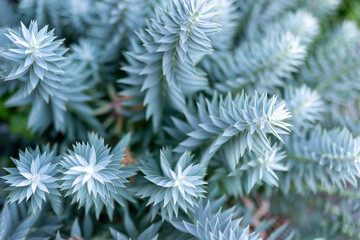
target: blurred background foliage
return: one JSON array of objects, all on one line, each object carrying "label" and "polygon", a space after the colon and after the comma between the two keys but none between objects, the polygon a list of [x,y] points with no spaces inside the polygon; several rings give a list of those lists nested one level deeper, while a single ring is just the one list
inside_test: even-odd
[{"label": "blurred background foliage", "polygon": [[341,7],[339,9],[338,16],[339,20],[346,19],[352,20],[357,22],[360,27],[360,1],[358,0],[343,0]]}]

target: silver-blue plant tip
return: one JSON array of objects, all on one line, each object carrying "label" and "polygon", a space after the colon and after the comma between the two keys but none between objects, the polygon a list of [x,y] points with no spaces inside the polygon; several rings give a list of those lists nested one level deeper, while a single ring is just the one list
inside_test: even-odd
[{"label": "silver-blue plant tip", "polygon": [[170,149],[166,148],[160,151],[160,164],[158,164],[156,160],[150,157],[140,161],[140,169],[148,181],[146,184],[142,185],[137,193],[139,197],[148,199],[148,205],[152,204],[157,209],[161,209],[162,217],[167,216],[171,218],[174,214],[178,216],[179,208],[186,212],[193,209],[199,199],[204,197],[205,192],[204,187],[206,183],[203,179],[205,175],[205,168],[199,164],[193,164],[193,156],[188,152],[183,153],[178,160],[175,158]]},{"label": "silver-blue plant tip", "polygon": [[59,159],[48,147],[41,151],[39,147],[32,149],[27,149],[19,154],[19,159],[12,159],[16,167],[14,168],[5,168],[9,174],[3,177],[10,186],[7,188],[10,190],[9,199],[10,202],[19,202],[31,200],[29,210],[33,213],[38,212],[42,207],[44,203],[50,200],[52,204],[59,205],[61,196],[59,190],[60,186],[57,176],[57,163]]},{"label": "silver-blue plant tip", "polygon": [[49,86],[56,87],[56,82],[61,80],[56,76],[62,72],[57,62],[64,60],[63,53],[64,55],[64,49],[58,47],[63,43],[63,40],[55,40],[54,30],[48,31],[48,26],[43,27],[41,30],[38,30],[38,26],[36,21],[32,21],[27,29],[21,21],[21,30],[16,31],[9,29],[6,35],[12,43],[12,46],[5,51],[1,52],[1,55],[7,59],[14,62],[16,66],[14,67],[12,71],[5,76],[5,80],[11,80],[18,79],[27,74],[26,79],[26,88],[23,93],[23,97],[31,93],[38,85],[40,80],[44,87]]},{"label": "silver-blue plant tip", "polygon": [[131,196],[125,189],[125,185],[128,181],[126,178],[130,177],[133,173],[125,169],[121,163],[125,156],[125,149],[129,140],[129,135],[125,136],[113,149],[104,144],[104,139],[91,132],[88,136],[89,143],[77,143],[73,146],[73,150],[69,150],[68,154],[65,155],[60,163],[62,167],[61,171],[63,175],[61,179],[63,182],[61,186],[62,190],[66,191],[66,196],[72,196],[72,203],[79,203],[79,208],[85,206],[86,213],[93,207],[98,218],[104,205],[110,218],[112,217],[116,202],[123,206],[125,200],[133,200]]}]

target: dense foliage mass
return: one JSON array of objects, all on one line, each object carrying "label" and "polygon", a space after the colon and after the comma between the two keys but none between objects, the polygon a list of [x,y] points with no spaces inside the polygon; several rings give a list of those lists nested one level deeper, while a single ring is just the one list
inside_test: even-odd
[{"label": "dense foliage mass", "polygon": [[340,0],[31,0],[0,0],[0,177],[0,239],[113,239],[122,240],[199,239],[203,240],[310,239],[360,239],[360,69],[360,32],[355,22],[338,20]]}]

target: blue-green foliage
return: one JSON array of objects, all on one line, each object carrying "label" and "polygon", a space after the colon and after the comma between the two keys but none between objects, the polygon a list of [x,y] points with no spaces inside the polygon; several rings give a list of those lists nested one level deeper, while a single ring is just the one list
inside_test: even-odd
[{"label": "blue-green foliage", "polygon": [[222,50],[222,51],[231,49],[233,40],[235,39],[237,24],[237,20],[240,16],[239,11],[237,11],[237,0],[229,0],[225,1],[221,0],[216,0],[216,6],[218,14],[215,17],[215,21],[220,24],[221,30],[217,33],[211,36],[210,37],[212,44],[216,50]]},{"label": "blue-green foliage", "polygon": [[49,215],[43,216],[39,211],[32,215],[27,215],[28,206],[23,203],[20,204],[16,203],[9,204],[8,202],[4,202],[2,210],[0,216],[0,239],[8,239],[12,240],[23,239],[44,239],[50,236],[55,236],[56,231],[61,225],[61,218],[54,216]]},{"label": "blue-green foliage", "polygon": [[297,2],[298,7],[304,8],[304,9],[308,11],[321,20],[327,16],[328,16],[336,11],[339,6],[341,2],[341,0],[295,0],[295,2]]},{"label": "blue-green foliage", "polygon": [[104,0],[95,2],[98,12],[98,19],[96,24],[92,25],[90,34],[105,43],[105,48],[108,54],[114,55],[120,55],[119,51],[128,45],[130,39],[135,36],[134,30],[138,30],[146,25],[146,19],[152,14],[151,9],[152,5],[157,1],[135,0],[120,1],[114,0]]},{"label": "blue-green foliage", "polygon": [[[78,44],[73,44],[71,47],[71,52],[69,56],[70,61],[74,64],[74,72],[81,74],[89,87],[95,86],[102,82],[109,81],[113,77],[114,67],[113,58],[104,57],[103,52],[104,51],[100,42],[87,38],[83,38],[85,39],[80,39]],[[114,51],[115,49],[110,50]]]},{"label": "blue-green foliage", "polygon": [[[0,239],[109,239],[170,240],[317,239],[360,239],[360,192],[360,32],[357,25],[349,21],[337,22],[334,17],[342,0],[46,0],[0,0],[0,209]],[[22,133],[25,127],[31,131]]]},{"label": "blue-green foliage", "polygon": [[55,1],[54,3],[58,8],[57,14],[58,14],[61,21],[61,25],[63,25],[63,29],[70,35],[76,35],[80,36],[86,34],[90,25],[96,16],[96,10],[92,5],[97,1],[91,0],[81,0],[83,1],[75,0],[65,0],[63,1]]},{"label": "blue-green foliage", "polygon": [[358,97],[360,85],[360,81],[355,81],[352,79],[358,79],[360,66],[358,60],[360,56],[358,50],[360,33],[355,24],[351,22],[345,22],[332,33],[325,37],[324,43],[320,46],[314,52],[309,58],[307,64],[303,66],[301,73],[300,78],[311,86],[316,87],[325,100],[333,105],[346,105]]},{"label": "blue-green foliage", "polygon": [[308,44],[312,42],[317,34],[319,33],[319,27],[318,20],[308,12],[303,10],[299,10],[295,12],[289,12],[283,15],[279,20],[275,21],[268,25],[264,25],[263,30],[265,35],[269,35],[273,32],[289,32],[296,36],[300,38],[300,43],[304,44]]},{"label": "blue-green foliage", "polygon": [[40,25],[40,26],[51,25],[52,28],[56,27],[59,31],[59,23],[59,2],[61,1],[51,0],[20,0],[19,3],[18,7],[19,11],[23,16],[22,17],[23,20],[28,21],[35,19],[37,20]]},{"label": "blue-green foliage", "polygon": [[237,1],[237,5],[239,9],[240,15],[240,19],[238,29],[237,41],[235,43],[239,44],[239,40],[244,39],[253,40],[257,38],[261,32],[263,27],[273,21],[280,17],[284,13],[290,10],[290,9],[298,7],[296,0],[281,0],[277,1],[265,0],[258,1],[248,0],[241,1]]},{"label": "blue-green foliage", "polygon": [[[19,19],[19,15],[16,11],[15,13],[15,7],[6,0],[5,1],[1,1],[0,6],[0,11],[2,18],[1,16],[0,23],[0,28],[7,26],[9,27],[18,24]],[[3,37],[2,35],[1,38]]]}]

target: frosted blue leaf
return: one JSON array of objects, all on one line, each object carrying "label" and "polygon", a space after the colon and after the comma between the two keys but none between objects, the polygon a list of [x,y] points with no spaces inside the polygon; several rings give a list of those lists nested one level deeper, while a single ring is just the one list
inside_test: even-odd
[{"label": "frosted blue leaf", "polygon": [[81,230],[79,224],[78,219],[76,218],[72,225],[71,230],[71,237],[75,239],[81,238],[82,237]]}]

